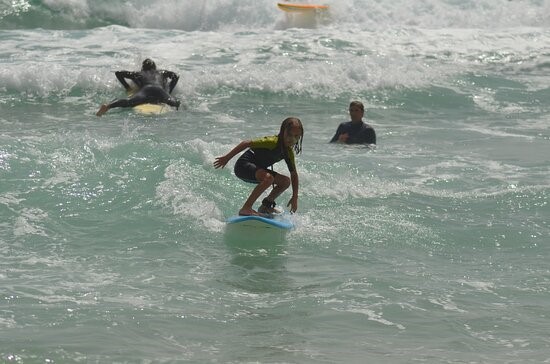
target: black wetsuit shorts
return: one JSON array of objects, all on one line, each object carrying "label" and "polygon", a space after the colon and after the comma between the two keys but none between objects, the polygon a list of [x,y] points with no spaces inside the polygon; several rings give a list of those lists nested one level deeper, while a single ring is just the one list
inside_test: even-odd
[{"label": "black wetsuit shorts", "polygon": [[179,102],[161,87],[156,85],[146,85],[128,99],[121,99],[111,103],[110,107],[133,107],[142,104],[149,103],[154,104],[165,103],[171,106],[175,107],[179,107]]},{"label": "black wetsuit shorts", "polygon": [[[255,159],[255,156],[253,151],[249,149],[239,158],[235,164],[234,168],[234,172],[237,177],[246,182],[259,184],[259,182],[256,178],[255,173],[260,169],[268,170],[266,168],[257,166]],[[275,177],[280,174],[272,170],[269,170],[269,173]]]}]

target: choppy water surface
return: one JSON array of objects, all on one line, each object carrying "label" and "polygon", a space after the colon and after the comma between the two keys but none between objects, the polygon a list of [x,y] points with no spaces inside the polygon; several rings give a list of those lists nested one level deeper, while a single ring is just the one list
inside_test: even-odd
[{"label": "choppy water surface", "polygon": [[[380,1],[331,1],[329,15],[287,17],[270,1],[168,1],[151,4],[136,0],[116,3],[83,1],[5,1],[0,4],[0,153],[0,355],[5,362],[258,362],[265,363],[350,362],[540,363],[550,360],[548,309],[550,275],[548,270],[550,135],[548,131],[550,42],[547,1]],[[297,159],[300,182],[299,212],[292,217],[297,227],[282,241],[227,239],[224,220],[236,212],[252,188],[232,175],[232,164],[222,171],[213,169],[212,162],[244,139],[274,134],[286,116],[299,116],[305,127],[303,153]],[[127,110],[112,110],[101,119],[94,116],[100,104],[125,95],[112,72],[137,69],[145,56],[182,76],[174,92],[186,107],[160,116],[143,116]],[[365,103],[367,121],[377,129],[377,149],[327,144],[340,122],[348,120],[347,105],[357,98]],[[291,196],[287,191],[279,202],[284,205]],[[286,173],[283,162],[275,170]]]}]

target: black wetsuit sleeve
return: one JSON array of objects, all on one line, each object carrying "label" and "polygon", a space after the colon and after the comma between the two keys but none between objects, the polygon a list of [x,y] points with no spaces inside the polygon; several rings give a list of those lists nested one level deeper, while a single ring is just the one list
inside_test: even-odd
[{"label": "black wetsuit sleeve", "polygon": [[342,133],[342,125],[339,125],[334,136],[333,137],[330,141],[330,143],[337,142],[339,137]]},{"label": "black wetsuit sleeve", "polygon": [[130,90],[131,86],[126,82],[126,79],[129,79],[135,82],[135,78],[137,74],[136,72],[124,71],[116,71],[115,74],[120,83],[124,86],[126,90]]},{"label": "black wetsuit sleeve", "polygon": [[363,141],[361,142],[368,144],[376,144],[376,135],[375,130],[371,127],[367,127],[363,132]]},{"label": "black wetsuit sleeve", "polygon": [[179,77],[176,73],[169,71],[164,70],[162,74],[165,80],[166,79],[170,79],[169,88],[169,93],[171,93],[175,87],[179,79]]}]

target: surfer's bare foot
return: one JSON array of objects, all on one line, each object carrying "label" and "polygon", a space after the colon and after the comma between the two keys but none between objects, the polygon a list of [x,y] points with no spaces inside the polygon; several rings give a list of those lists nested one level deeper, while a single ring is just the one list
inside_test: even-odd
[{"label": "surfer's bare foot", "polygon": [[252,209],[242,209],[239,211],[239,215],[242,216],[259,216],[258,212]]},{"label": "surfer's bare foot", "polygon": [[97,112],[96,115],[97,116],[99,117],[106,113],[109,109],[108,105],[104,104],[103,104]]},{"label": "surfer's bare foot", "polygon": [[283,212],[283,210],[279,207],[278,207],[274,201],[267,200],[267,198],[262,201],[262,203],[258,209],[258,212],[261,214],[270,215],[279,214]]},{"label": "surfer's bare foot", "polygon": [[272,217],[273,215],[277,215],[282,213],[283,211],[281,208],[277,207],[272,208],[270,207],[266,207],[265,205],[261,205],[258,209],[258,214],[263,216],[264,215]]}]

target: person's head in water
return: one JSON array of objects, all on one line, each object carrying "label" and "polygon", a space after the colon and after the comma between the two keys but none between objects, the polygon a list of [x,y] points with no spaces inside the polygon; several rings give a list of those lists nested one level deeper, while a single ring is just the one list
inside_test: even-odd
[{"label": "person's head in water", "polygon": [[351,119],[354,122],[361,122],[364,115],[364,104],[359,101],[352,101],[349,106],[349,111]]},{"label": "person's head in water", "polygon": [[144,60],[142,64],[142,69],[143,71],[156,70],[156,64],[150,59],[148,58]]}]

